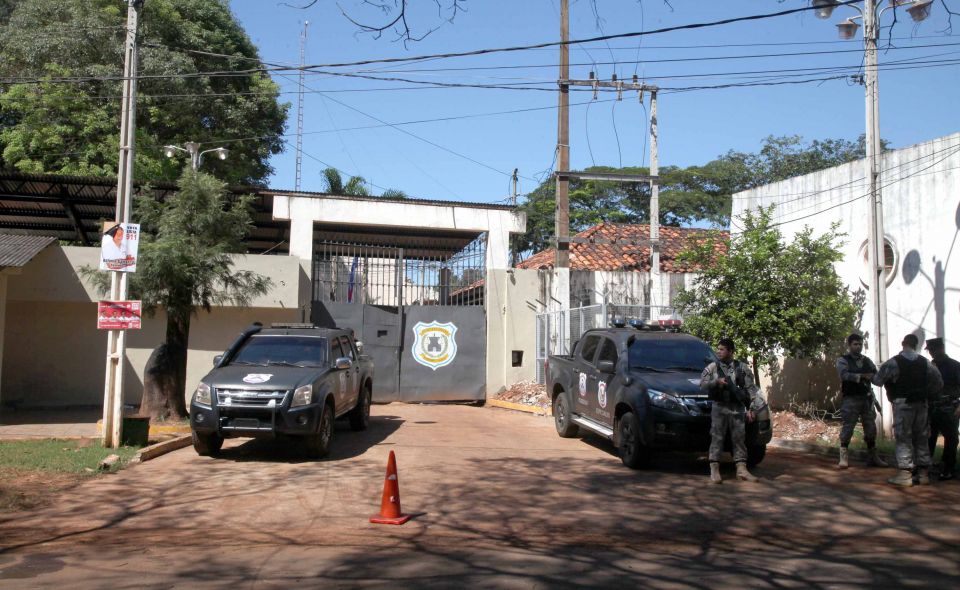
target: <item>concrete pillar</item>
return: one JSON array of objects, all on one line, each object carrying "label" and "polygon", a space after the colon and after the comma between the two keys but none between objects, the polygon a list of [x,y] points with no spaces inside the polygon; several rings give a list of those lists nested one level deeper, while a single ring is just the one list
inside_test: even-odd
[{"label": "concrete pillar", "polygon": [[289,221],[291,222],[289,253],[291,256],[295,256],[308,263],[312,263],[313,245],[313,235],[314,219],[307,217],[295,217]]},{"label": "concrete pillar", "polygon": [[8,278],[4,271],[0,270],[0,412],[2,412],[3,390],[3,357],[4,349],[3,345],[4,341],[3,335],[5,334],[5,315],[7,300],[7,290]]},{"label": "concrete pillar", "polygon": [[485,259],[485,265],[487,272],[496,269],[502,270],[510,268],[510,227],[504,227],[502,217],[496,212],[492,212],[488,216],[489,229],[487,235],[487,241]]}]

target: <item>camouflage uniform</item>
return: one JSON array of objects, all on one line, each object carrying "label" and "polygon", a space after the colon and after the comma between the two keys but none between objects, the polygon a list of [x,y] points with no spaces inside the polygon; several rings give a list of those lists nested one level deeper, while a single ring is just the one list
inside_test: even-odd
[{"label": "camouflage uniform", "polygon": [[923,357],[919,356],[915,351],[904,351],[883,363],[873,379],[873,384],[887,387],[887,396],[894,408],[895,450],[898,469],[902,471],[912,471],[916,469],[929,469],[932,461],[928,446],[929,432],[928,399],[932,399],[942,388],[942,379],[939,371]]},{"label": "camouflage uniform", "polygon": [[840,446],[845,447],[849,446],[854,430],[858,421],[863,423],[864,439],[868,447],[874,447],[877,435],[876,416],[871,383],[861,376],[865,374],[877,374],[877,369],[874,363],[868,358],[862,355],[849,353],[837,358],[836,367],[840,377],[843,393],[841,408],[842,427],[840,433]]},{"label": "camouflage uniform", "polygon": [[711,413],[711,443],[709,449],[709,462],[718,463],[723,449],[725,436],[729,429],[731,438],[734,461],[738,463],[746,463],[748,457],[745,442],[745,411],[750,408],[738,400],[720,401],[715,398],[716,390],[720,387],[717,382],[722,377],[726,377],[730,382],[734,382],[743,390],[750,394],[751,399],[755,399],[759,389],[755,384],[752,372],[743,362],[732,360],[728,365],[718,361],[712,362],[704,369],[701,376],[700,387],[714,398]]}]

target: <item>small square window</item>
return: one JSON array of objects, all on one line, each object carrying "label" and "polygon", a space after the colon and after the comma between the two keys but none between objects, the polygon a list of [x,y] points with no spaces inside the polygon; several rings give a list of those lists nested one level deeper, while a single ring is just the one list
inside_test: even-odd
[{"label": "small square window", "polygon": [[512,361],[512,367],[521,367],[523,359],[523,350],[514,350],[511,355]]}]

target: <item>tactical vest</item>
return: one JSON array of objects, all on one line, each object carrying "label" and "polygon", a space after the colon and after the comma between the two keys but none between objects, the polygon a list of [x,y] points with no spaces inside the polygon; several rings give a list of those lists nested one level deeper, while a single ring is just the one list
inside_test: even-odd
[{"label": "tactical vest", "polygon": [[[871,393],[871,385],[869,381],[862,381],[856,382],[845,380],[841,382],[842,397],[853,396],[864,396]],[[852,354],[846,354],[842,356],[847,360],[848,372],[854,374],[867,374],[875,372],[873,368],[866,357],[860,356],[861,366],[857,368],[857,360]]]},{"label": "tactical vest", "polygon": [[933,361],[933,363],[939,370],[943,380],[944,385],[941,397],[951,401],[960,398],[960,362],[948,357],[941,362]]},{"label": "tactical vest", "polygon": [[915,360],[911,361],[899,354],[894,357],[899,371],[899,375],[896,382],[888,382],[886,386],[890,400],[903,398],[910,402],[923,401],[927,399],[927,360],[919,355]]}]

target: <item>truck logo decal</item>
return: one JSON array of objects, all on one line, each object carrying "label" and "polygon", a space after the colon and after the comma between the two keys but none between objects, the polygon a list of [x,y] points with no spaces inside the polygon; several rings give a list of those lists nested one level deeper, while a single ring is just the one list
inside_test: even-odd
[{"label": "truck logo decal", "polygon": [[457,347],[455,336],[458,329],[452,322],[443,323],[434,321],[429,323],[419,322],[413,327],[415,338],[412,348],[413,358],[419,363],[434,370],[452,363],[457,353]]},{"label": "truck logo decal", "polygon": [[579,394],[584,397],[586,396],[587,382],[587,375],[581,372],[579,375]]},{"label": "truck logo decal", "polygon": [[274,374],[248,374],[242,379],[244,383],[255,384],[259,384],[267,382]]},{"label": "truck logo decal", "polygon": [[606,390],[607,386],[606,382],[600,381],[598,384],[598,402],[601,408],[605,408],[607,404],[607,399]]}]

